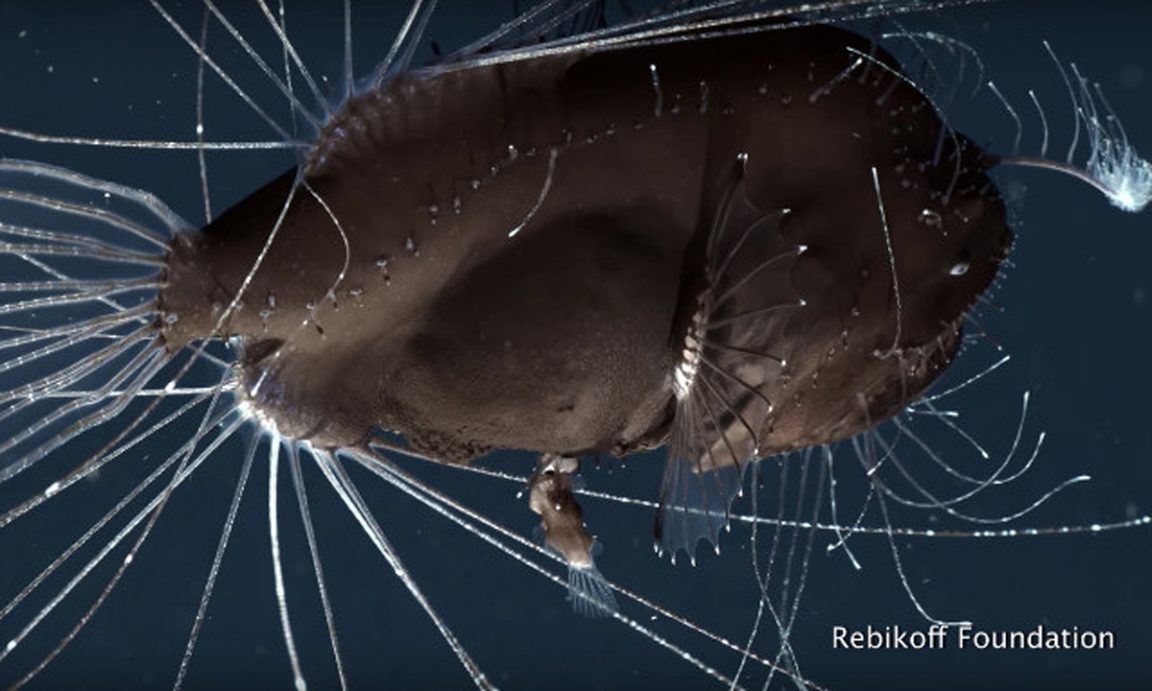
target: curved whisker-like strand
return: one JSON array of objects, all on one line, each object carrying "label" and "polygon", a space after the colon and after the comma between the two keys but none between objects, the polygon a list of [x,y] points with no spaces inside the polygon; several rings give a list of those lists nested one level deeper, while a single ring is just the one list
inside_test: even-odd
[{"label": "curved whisker-like strand", "polygon": [[[283,20],[283,3],[281,3],[281,20],[277,20],[273,15],[264,0],[258,0],[258,4],[264,16],[275,33],[285,53],[296,67],[312,94],[317,103],[324,111],[326,118],[330,118],[335,114],[304,61],[301,58],[286,32]],[[304,115],[317,126],[320,122],[305,110],[300,113]],[[289,84],[287,96],[294,103],[298,103]],[[271,77],[274,73],[269,70],[267,74]]]},{"label": "curved whisker-like strand", "polygon": [[958,384],[949,387],[942,391],[928,395],[923,396],[918,400],[909,405],[912,406],[918,406],[946,398],[960,391],[964,390],[997,370],[1011,359],[1011,355],[1004,355],[993,363],[976,374],[966,378]]},{"label": "curved whisker-like strand", "polygon": [[[111,552],[145,521],[149,521],[113,576],[89,609],[41,663],[24,677],[16,686],[23,686],[53,660],[86,624],[111,591],[131,562],[131,558],[142,545],[159,515],[157,509],[161,508],[168,496],[228,439],[244,423],[240,419],[224,428],[202,452],[178,470],[161,493],[149,502],[89,560],[73,578],[11,639],[0,653],[0,660],[4,659],[66,598]],[[181,452],[177,452],[158,467],[157,476],[177,462],[188,457]],[[124,509],[125,503],[113,508],[117,513]]]},{"label": "curved whisker-like strand", "polygon": [[1029,89],[1028,93],[1029,97],[1036,111],[1041,124],[1042,132],[1042,136],[1039,157],[1046,158],[1049,144],[1049,128],[1046,115],[1034,90]]},{"label": "curved whisker-like strand", "polygon": [[[760,590],[761,607],[767,606],[776,629],[779,641],[772,674],[779,670],[790,670],[792,674],[801,675],[799,665],[791,640],[791,632],[797,616],[801,596],[806,584],[815,532],[811,526],[818,517],[822,501],[823,477],[818,482],[813,503],[813,515],[811,520],[804,520],[811,449],[806,449],[796,455],[781,458],[779,462],[776,528],[773,532],[771,546],[766,557],[767,567],[762,571],[758,563],[756,532],[749,541],[753,551],[753,566]],[[787,520],[789,498],[788,493],[794,484],[796,491],[791,520]],[[804,550],[798,569],[795,564],[802,531],[806,534]],[[775,596],[770,590],[773,573],[778,564],[780,579]],[[800,476],[793,483],[789,469],[795,463],[800,465]],[[759,513],[757,495],[753,493],[753,512]],[[796,592],[789,596],[794,576],[798,581]],[[786,541],[787,546],[782,557],[781,549]]]},{"label": "curved whisker-like strand", "polygon": [[[73,412],[79,411],[97,401],[109,399],[107,403],[103,403],[93,412],[57,432],[47,442],[25,454],[16,462],[6,465],[4,469],[4,479],[48,456],[78,436],[117,417],[135,397],[138,393],[167,362],[162,352],[155,352],[139,359],[139,363],[131,363],[122,376],[106,384],[89,396],[74,399],[42,419],[28,429],[28,440],[41,431],[51,429],[56,420],[63,419]],[[135,377],[113,397],[111,392],[130,376]]]},{"label": "curved whisker-like strand", "polygon": [[[102,468],[168,427],[177,419],[209,399],[210,394],[204,394],[190,401],[116,448],[98,453],[59,479],[53,482],[43,491],[0,515],[0,529],[21,517]],[[186,451],[194,447],[194,442],[189,441],[179,450]],[[224,414],[217,419],[217,423],[223,421]]]},{"label": "curved whisker-like strand", "polygon": [[[188,442],[157,467],[128,492],[121,497],[114,506],[77,538],[16,595],[0,609],[0,620],[4,619],[69,559],[159,478],[163,476],[182,456],[194,448],[195,442]],[[49,489],[22,505],[0,516],[0,527],[7,525],[17,518],[25,514],[115,459],[191,409],[196,404],[189,404],[124,446],[53,483]]]},{"label": "curved whisker-like strand", "polygon": [[[481,56],[472,60],[473,64],[486,65],[509,61],[519,61],[582,50],[605,50],[620,46],[653,46],[693,39],[728,37],[806,26],[814,21],[841,22],[875,18],[879,11],[866,0],[829,0],[803,5],[806,17],[795,17],[796,7],[773,7],[762,2],[742,0],[716,0],[685,9],[674,7],[656,17],[620,22],[610,27],[584,32],[569,38],[561,38],[525,48],[500,51],[492,56]],[[929,0],[911,5],[885,3],[879,13],[886,16],[895,16],[905,12],[937,9],[963,3],[967,0]]]},{"label": "curved whisker-like strand", "polygon": [[[750,453],[742,455],[736,453],[728,442],[726,435],[721,431],[725,444],[735,465],[739,466],[747,461],[756,460],[757,432],[744,416],[737,405],[714,386],[707,376],[701,376],[700,380],[711,395],[717,399],[726,412],[733,416],[748,435],[747,441],[751,446]],[[718,422],[713,423],[718,430],[723,430]]]},{"label": "curved whisker-like strand", "polygon": [[713,313],[723,305],[761,272],[776,265],[785,260],[799,255],[803,251],[798,249],[784,252],[764,260],[743,274],[740,279],[730,286],[726,287],[723,293],[716,297],[711,304]]},{"label": "curved whisker-like strand", "polygon": [[999,473],[1004,472],[1006,464],[1002,462],[987,478],[979,478],[963,473],[944,460],[936,451],[910,428],[898,419],[894,417],[894,423],[903,435],[911,440],[939,467],[949,475],[967,484],[972,485],[976,488],[975,492],[992,485]]},{"label": "curved whisker-like strand", "polygon": [[110,228],[123,231],[139,239],[147,242],[163,250],[168,248],[167,239],[148,227],[107,209],[93,207],[89,204],[74,203],[59,198],[11,189],[0,189],[0,199],[16,202],[45,210],[57,212],[65,215],[97,221]]},{"label": "curved whisker-like strand", "polygon": [[520,35],[532,37],[542,37],[546,36],[564,22],[593,5],[597,0],[545,0],[526,11],[507,21],[494,31],[446,56],[445,62],[450,63],[465,60],[482,52],[500,48],[505,39],[514,33]]},{"label": "curved whisker-like strand", "polygon": [[987,81],[987,87],[997,98],[1014,123],[1015,129],[1012,151],[1013,156],[1019,156],[1023,132],[1023,128],[1021,120],[1015,109],[993,81]]},{"label": "curved whisker-like strand", "polygon": [[[946,416],[942,415],[937,417],[938,420],[966,441],[979,455],[985,459],[991,458],[991,454],[974,437],[955,422],[953,421],[952,416]],[[936,408],[932,402],[926,400],[922,402],[928,410],[935,412]]]},{"label": "curved whisker-like strand", "polygon": [[[874,476],[872,477],[885,495],[903,505],[915,508],[928,509],[936,509],[969,523],[994,525],[1008,523],[1028,515],[1057,494],[1070,486],[1088,481],[1090,476],[1080,475],[1067,479],[1046,492],[1022,509],[1013,512],[991,517],[979,516],[956,510],[953,505],[972,496],[973,491],[947,499],[940,499],[904,468],[896,455],[892,453],[892,464],[896,466],[900,473],[919,494],[928,500],[924,502],[911,500],[896,493],[887,485]],[[887,449],[887,443],[877,435],[878,441]],[[983,490],[983,486],[975,491]]]},{"label": "curved whisker-like strand", "polygon": [[125,248],[94,237],[6,223],[0,223],[0,234],[20,238],[25,238],[42,242],[47,242],[49,247],[59,245],[90,249],[99,253],[112,255],[141,256]]},{"label": "curved whisker-like strand", "polygon": [[341,465],[331,453],[313,449],[312,453],[325,477],[377,549],[385,559],[406,588],[432,622],[465,669],[476,687],[483,690],[494,688],[463,646],[425,596],[417,583],[404,567],[394,549],[375,520]]},{"label": "curved whisker-like strand", "polygon": [[979,53],[971,44],[951,36],[935,31],[908,31],[903,29],[898,32],[891,32],[883,34],[883,38],[894,38],[919,39],[926,40],[941,46],[952,55],[959,53],[961,58],[957,63],[957,72],[954,81],[957,89],[963,84],[966,70],[967,58],[975,62],[977,70],[973,88],[973,96],[985,82],[985,65]]},{"label": "curved whisker-like strand", "polygon": [[274,435],[269,444],[268,463],[269,468],[268,481],[268,519],[275,591],[282,635],[292,670],[295,688],[303,690],[307,688],[302,671],[298,652],[288,610],[287,593],[284,581],[279,528],[278,495],[278,477],[280,453],[282,442],[278,435]]},{"label": "curved whisker-like strand", "polygon": [[138,279],[114,282],[93,280],[0,282],[0,293],[11,292],[41,292],[74,291],[70,294],[78,296],[89,295],[104,297],[115,292],[138,287],[154,288],[156,284],[156,278],[149,277]]},{"label": "curved whisker-like strand", "polygon": [[404,71],[409,66],[416,47],[423,36],[428,22],[437,5],[437,0],[412,0],[411,7],[407,16],[383,61],[377,66],[374,81],[375,88],[381,88],[395,71]]},{"label": "curved whisker-like strand", "polygon": [[[198,396],[219,391],[219,387],[214,386],[194,387],[166,387],[161,389],[153,388],[142,388],[132,391],[131,395],[133,399]],[[84,398],[95,401],[104,398],[116,398],[125,395],[126,389],[114,389],[95,394],[91,391],[60,391],[44,394],[41,399],[73,399]]]},{"label": "curved whisker-like strand", "polygon": [[39,395],[68,387],[130,350],[142,342],[150,342],[140,338],[150,335],[153,330],[149,327],[142,327],[129,335],[128,339],[114,342],[86,356],[78,362],[36,380],[0,393],[0,403],[17,400],[31,402]]},{"label": "curved whisker-like strand", "polygon": [[[1126,130],[1099,86],[1047,46],[1071,101],[1071,122],[1050,121],[1036,89],[986,77],[981,49],[927,28],[939,13],[980,12],[973,0],[533,0],[496,17],[435,0],[407,0],[398,9],[347,0],[319,10],[295,2],[149,1],[118,15],[107,32],[25,30],[6,47],[14,75],[52,74],[54,100],[10,98],[0,135],[12,155],[51,156],[68,166],[0,157],[0,686],[115,682],[104,672],[76,667],[145,604],[120,596],[133,564],[181,565],[186,616],[164,657],[136,655],[126,679],[221,680],[236,651],[218,636],[228,619],[265,609],[272,627],[252,647],[297,688],[379,683],[381,648],[345,626],[405,626],[394,670],[429,686],[539,686],[542,678],[596,686],[579,631],[602,627],[588,640],[625,651],[624,671],[660,677],[662,661],[727,689],[835,686],[854,672],[809,657],[807,635],[832,601],[816,606],[817,590],[878,562],[903,592],[885,616],[947,626],[935,590],[973,579],[936,579],[920,572],[935,553],[916,541],[976,541],[1152,529],[1152,515],[1140,514],[1139,482],[1097,484],[1095,509],[1057,495],[1090,479],[1081,469],[1044,465],[1086,458],[1105,432],[1125,459],[1144,449],[1114,430],[1133,422],[1131,404],[1103,414],[1103,398],[1035,379],[1071,371],[1039,362],[1022,373],[1003,367],[1021,338],[1050,332],[1023,321],[1003,331],[1022,292],[1038,285],[1015,239],[1024,186],[1000,164],[1040,167],[1075,175],[1135,212],[1152,202],[1152,166],[1135,152],[1143,133]],[[1111,300],[1142,305],[1143,291],[1096,244],[1034,313],[1084,322],[1083,334],[1108,333],[1108,309],[1051,311],[1053,305],[1102,304],[1086,291],[1103,275]],[[1139,323],[1096,339],[1089,382],[1140,382],[1144,363],[1116,354],[1145,339]],[[455,621],[481,594],[490,608],[525,629],[524,654],[507,659],[486,650],[484,621]],[[96,44],[123,41],[125,27],[157,27],[173,63],[106,55]],[[486,601],[494,590],[534,599],[514,578],[555,583],[575,612],[598,621],[555,618],[556,607]],[[380,576],[417,620],[344,611],[351,588],[376,587]],[[652,538],[656,553],[702,570],[659,586],[660,599],[642,594],[667,567],[628,551]],[[115,137],[57,136],[40,110],[83,119]],[[225,607],[233,572],[258,574],[265,596]],[[1048,443],[1047,430],[1084,429],[1050,416],[1064,401],[1098,432]],[[1076,363],[1077,331],[1045,341],[1045,362]],[[332,519],[353,527],[350,565],[328,553]],[[584,486],[629,467],[660,487]],[[107,182],[72,170],[108,165],[156,191]],[[353,44],[381,49],[375,69],[355,75]],[[165,87],[115,107],[117,83]],[[972,384],[1047,391],[1043,405]],[[43,56],[44,41],[76,41],[76,51]],[[271,177],[252,191],[237,181],[251,172]]]},{"label": "curved whisker-like strand", "polygon": [[718,339],[713,339],[705,337],[702,342],[709,348],[713,348],[728,352],[737,354],[751,358],[769,360],[776,363],[782,367],[786,365],[786,359],[768,352],[733,345]]},{"label": "curved whisker-like strand", "polygon": [[285,150],[308,150],[311,146],[311,142],[289,139],[270,141],[200,141],[114,139],[110,138],[52,135],[9,127],[0,127],[0,135],[17,139],[44,144],[58,144],[91,147],[106,149],[131,149],[169,151],[210,151],[251,152]]},{"label": "curved whisker-like strand", "polygon": [[173,30],[196,54],[222,81],[258,116],[286,141],[292,141],[292,138],[287,131],[239,85],[207,52],[202,49],[197,41],[193,39],[175,18],[160,4],[159,0],[147,0],[160,16]]},{"label": "curved whisker-like strand", "polygon": [[[108,392],[121,384],[132,376],[138,377],[121,395],[107,402],[101,403],[96,411],[65,429],[57,432],[47,442],[11,460],[5,460],[0,468],[0,482],[4,482],[25,470],[95,424],[115,416],[131,400],[134,389],[143,386],[153,374],[164,365],[163,352],[147,349],[141,350],[127,366],[89,396],[73,399],[44,415],[38,420],[0,444],[0,454],[7,455],[12,449],[17,448],[34,439],[43,432],[53,430],[57,422],[63,420],[96,402],[106,399]],[[4,412],[2,417],[6,418],[23,409],[24,405],[14,405]]]},{"label": "curved whisker-like strand", "polygon": [[702,357],[701,362],[705,364],[709,369],[718,373],[725,379],[733,383],[742,388],[750,394],[760,400],[766,407],[767,412],[774,411],[774,406],[770,400],[756,387],[749,384],[738,376],[715,364],[708,357]]},{"label": "curved whisker-like strand", "polygon": [[319,548],[300,465],[299,446],[292,444],[288,446],[289,458],[289,466],[298,506],[300,512],[324,615],[330,645],[334,658],[341,689],[346,690],[348,686],[342,657],[340,650],[339,640],[329,593],[319,552]]},{"label": "curved whisker-like strand", "polygon": [[90,259],[122,264],[147,266],[160,268],[164,266],[162,259],[144,254],[140,254],[124,251],[91,249],[81,246],[71,246],[24,244],[0,242],[0,254],[42,256],[58,256]]},{"label": "curved whisker-like strand", "polygon": [[[1143,515],[1119,521],[1071,526],[1028,527],[993,530],[942,530],[889,526],[881,527],[864,525],[863,520],[867,513],[867,506],[878,489],[873,484],[864,497],[862,508],[853,523],[829,523],[791,520],[760,515],[758,511],[747,513],[732,510],[730,517],[732,521],[750,525],[764,525],[814,530],[844,535],[846,539],[858,534],[879,536],[888,535],[908,537],[1003,538],[1007,539],[1024,535],[1035,536],[1105,532],[1115,530],[1122,530],[1152,524],[1152,516]],[[574,494],[618,504],[656,510],[659,506],[657,501],[585,488],[574,488]],[[527,485],[528,477],[480,466],[450,466],[455,470],[497,479],[519,486]],[[392,453],[424,462],[442,464],[441,460],[404,447],[379,440],[372,440],[371,450]],[[859,436],[848,441],[856,446],[855,453],[863,459],[866,452],[859,445]],[[860,460],[861,467],[874,468],[877,460]],[[779,463],[786,465],[786,456],[779,456]],[[829,552],[839,547],[829,546]]]},{"label": "curved whisker-like strand", "polygon": [[[873,498],[878,492],[875,483],[869,482],[867,491],[856,513],[856,517],[850,525],[838,525],[834,532],[839,536],[838,541],[832,544],[827,548],[829,552],[842,547],[847,548],[847,540],[856,534],[863,526],[863,522],[869,511]],[[871,476],[876,466],[869,455],[871,448],[870,444],[866,447],[860,444],[860,437],[866,435],[858,435],[849,441],[853,452],[861,466],[865,468],[867,477]]]},{"label": "curved whisker-like strand", "polygon": [[[807,529],[802,549],[803,553],[799,558],[798,577],[788,614],[787,625],[780,630],[781,647],[778,659],[787,661],[788,666],[799,672],[799,664],[791,644],[791,633],[800,613],[801,599],[807,585],[816,532],[812,529]],[[815,490],[812,500],[812,508],[808,522],[814,522],[819,518],[823,501],[826,465],[819,463],[819,472],[814,482]],[[799,533],[793,532],[793,545],[790,549],[787,569],[789,574],[793,573],[792,564],[794,551]],[[803,516],[802,509],[804,492],[800,492],[797,502],[796,514],[798,522]],[[807,470],[810,454],[806,450],[804,459],[805,471],[801,479],[803,484],[807,484]]]},{"label": "curved whisker-like strand", "polygon": [[[801,301],[784,303],[751,310],[718,319],[712,319],[703,327],[706,332],[729,326],[747,319],[760,318],[786,309],[806,306],[805,302]],[[726,350],[739,351],[734,347],[730,347]],[[779,358],[770,358],[772,359],[779,360]],[[745,349],[745,353],[750,352]]]},{"label": "curved whisker-like strand", "polygon": [[[549,558],[560,561],[560,557],[497,523],[486,516],[470,509],[401,470],[385,458],[353,452],[345,452],[356,462],[420,502],[466,529],[520,563],[540,573],[564,588],[568,587],[567,580],[548,571],[483,530],[480,526],[484,526],[502,537]],[[607,585],[617,594],[644,607],[654,614],[659,615],[730,650],[747,655],[752,660],[768,669],[772,669],[772,662],[738,645],[683,616],[667,609],[618,584],[608,581]],[[678,656],[710,677],[730,686],[732,681],[685,650],[621,612],[612,612],[612,617]],[[788,675],[811,689],[821,689],[813,681]],[[406,450],[385,445],[388,450],[407,455]]]},{"label": "curved whisker-like strand", "polygon": [[[0,609],[0,621],[7,617],[42,584],[97,534],[136,499],[140,495],[179,460],[180,455],[174,455],[165,463],[161,464],[126,494],[122,495],[118,502],[79,536],[20,591]],[[8,519],[10,513],[4,517]]]},{"label": "curved whisker-like strand", "polygon": [[[898,417],[893,419],[894,423],[904,435],[910,438],[949,474],[961,480],[981,487],[1008,484],[1020,477],[1030,469],[1038,455],[1046,434],[1040,433],[1028,460],[1011,475],[1000,477],[1010,464],[1019,447],[1027,417],[1030,397],[1029,392],[1024,393],[1020,418],[1012,443],[1002,462],[995,471],[982,480],[960,473],[942,459],[936,451],[923,441]],[[937,415],[937,419],[943,419],[949,416]]]},{"label": "curved whisker-like strand", "polygon": [[[199,55],[206,54],[207,50],[210,22],[210,13],[206,10],[201,13],[201,26],[196,74],[196,143],[204,143],[206,127],[205,122],[205,62]],[[211,196],[208,181],[207,149],[201,145],[196,150],[198,172],[200,180],[201,196],[204,208],[204,219],[207,224],[213,219]]]},{"label": "curved whisker-like strand", "polygon": [[[13,330],[22,335],[0,340],[0,349],[9,349],[20,348],[47,341],[54,341],[33,350],[10,356],[0,363],[0,373],[10,371],[69,347],[87,343],[96,338],[107,338],[119,341],[125,340],[122,335],[115,333],[116,328],[130,324],[143,317],[154,315],[155,306],[146,304],[117,313],[104,315],[61,326],[45,329],[21,329],[14,327],[0,327]],[[142,334],[134,339],[138,341],[151,340],[151,336]]]},{"label": "curved whisker-like strand", "polygon": [[727,277],[728,269],[754,232],[763,229],[760,222],[747,223],[745,228],[720,261],[716,262],[715,254],[719,249],[719,244],[728,228],[732,226],[730,219],[735,201],[732,196],[744,193],[739,184],[739,178],[744,175],[744,168],[747,164],[747,154],[740,153],[731,174],[735,179],[730,183],[724,185],[724,195],[719,204],[720,211],[713,223],[713,227],[709,235],[706,256],[710,281],[720,281]]},{"label": "curved whisker-like strand", "polygon": [[[154,245],[167,250],[166,237],[189,229],[190,225],[154,195],[148,192],[84,175],[69,169],[37,162],[12,159],[0,159],[0,172],[31,176],[29,181],[46,179],[65,184],[79,191],[98,193],[106,199],[120,199],[145,210],[165,228],[167,236],[144,225],[132,223],[119,215],[108,212],[91,214],[91,207],[78,207],[60,200],[45,199],[44,208],[53,209],[108,222],[113,227],[120,227],[119,222],[126,221],[123,229],[150,239]],[[31,200],[41,195],[27,195]]]},{"label": "curved whisker-like strand", "polygon": [[344,49],[343,60],[343,67],[344,99],[352,98],[355,88],[355,77],[353,65],[353,48],[352,15],[351,0],[343,0],[343,45]]},{"label": "curved whisker-like strand", "polygon": [[[842,547],[854,569],[860,571],[863,567],[847,543],[848,538],[853,534],[840,525],[837,498],[837,483],[835,473],[834,455],[830,446],[826,445],[821,448],[821,453],[827,467],[826,471],[829,483],[828,489],[830,520],[836,540],[827,546],[826,551],[831,552]],[[862,504],[864,506],[858,514],[855,525],[858,525],[863,519],[864,512],[872,494],[871,490]]]},{"label": "curved whisker-like strand", "polygon": [[[305,105],[300,102],[293,91],[266,62],[228,18],[220,11],[212,0],[203,0],[205,6],[275,87],[285,96],[292,107],[294,114],[304,117],[317,130],[322,129],[322,123]],[[280,38],[285,49],[298,60],[295,51],[287,37],[280,28],[278,23],[272,18],[264,2],[259,2],[263,11],[268,14],[269,20]],[[306,75],[306,80],[312,87],[319,103],[326,108],[327,104],[306,71],[301,72]],[[198,47],[196,52],[201,53],[202,49]]]},{"label": "curved whisker-like strand", "polygon": [[254,434],[249,441],[236,486],[224,523],[208,575],[206,580],[176,677],[172,689],[182,688],[206,615],[208,605],[214,592],[216,582],[225,553],[228,547],[237,515],[248,481],[260,441],[260,437]]},{"label": "curved whisker-like strand", "polygon": [[351,249],[347,233],[336,214],[325,200],[312,186],[305,182],[302,186],[309,194],[322,208],[339,236],[343,253],[343,262],[332,283],[325,294],[326,300],[334,302],[336,293],[346,278],[351,260]]},{"label": "curved whisker-like strand", "polygon": [[264,264],[270,251],[283,227],[284,222],[289,210],[301,187],[302,180],[297,176],[293,182],[273,224],[262,245],[258,254],[245,275],[229,304],[220,313],[211,331],[210,336],[218,336],[228,319],[239,307],[258,271]]},{"label": "curved whisker-like strand", "polygon": [[930,614],[915,594],[908,579],[900,552],[895,540],[895,536],[892,531],[888,508],[884,496],[886,492],[882,489],[876,496],[885,528],[884,533],[886,537],[900,583],[917,612],[926,620],[934,624],[945,626],[971,626],[971,621],[948,621],[937,618]]}]

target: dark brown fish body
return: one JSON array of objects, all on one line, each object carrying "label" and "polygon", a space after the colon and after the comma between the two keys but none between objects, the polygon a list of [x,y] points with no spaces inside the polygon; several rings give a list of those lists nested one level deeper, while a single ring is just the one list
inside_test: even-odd
[{"label": "dark brown fish body", "polygon": [[[941,136],[941,122],[926,98],[883,63],[889,59],[863,39],[839,30],[817,27],[586,54],[574,53],[492,65],[417,71],[349,102],[327,127],[306,165],[303,180],[268,252],[220,333],[244,337],[243,382],[254,407],[289,435],[325,446],[355,446],[376,426],[402,432],[415,447],[460,461],[491,448],[519,448],[562,454],[635,450],[665,443],[676,411],[675,371],[686,357],[686,335],[703,318],[710,341],[699,350],[724,375],[725,427],[737,410],[755,427],[760,455],[840,439],[890,416],[936,378],[955,352],[961,316],[992,280],[1011,239],[997,193],[983,172],[993,162],[961,136]],[[196,235],[183,236],[174,243],[162,306],[179,320],[164,326],[170,349],[209,335],[266,242],[294,180],[290,173],[251,196]]]}]

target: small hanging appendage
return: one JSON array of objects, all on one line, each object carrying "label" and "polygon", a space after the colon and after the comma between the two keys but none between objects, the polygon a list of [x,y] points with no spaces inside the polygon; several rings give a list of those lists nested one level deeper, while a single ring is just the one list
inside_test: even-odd
[{"label": "small hanging appendage", "polygon": [[599,546],[583,522],[582,510],[573,494],[575,474],[579,469],[579,462],[576,458],[544,453],[538,463],[536,471],[529,483],[529,507],[541,517],[540,527],[546,547],[564,559],[568,566],[569,600],[577,613],[590,618],[609,617],[618,611],[618,605],[610,586],[595,565],[594,556]]}]

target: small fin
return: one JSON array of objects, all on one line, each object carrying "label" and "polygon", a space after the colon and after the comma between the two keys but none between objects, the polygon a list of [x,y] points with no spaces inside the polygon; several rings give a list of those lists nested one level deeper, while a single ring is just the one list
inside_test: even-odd
[{"label": "small fin", "polygon": [[618,603],[607,581],[594,565],[580,567],[570,565],[568,573],[569,599],[575,613],[588,618],[603,618],[610,617],[619,611]]},{"label": "small fin", "polygon": [[759,432],[773,407],[761,388],[779,374],[786,360],[770,351],[777,334],[798,301],[791,284],[791,265],[800,252],[780,233],[780,224],[788,209],[762,209],[749,196],[746,178],[752,161],[742,153],[731,160],[712,162],[722,182],[706,194],[701,206],[708,210],[700,220],[703,244],[702,289],[692,299],[679,361],[671,377],[676,407],[656,526],[657,550],[668,552],[674,561],[681,549],[694,561],[697,542],[707,539],[716,547],[722,529],[728,525],[729,508],[742,489],[743,467],[757,459]]},{"label": "small fin", "polygon": [[672,444],[665,470],[660,503],[655,526],[655,536],[661,550],[675,559],[678,551],[685,551],[694,564],[697,544],[703,539],[717,547],[720,534],[727,524],[729,508],[741,490],[744,464],[723,466],[710,470],[700,470],[700,462],[694,455],[690,457],[680,445]]}]

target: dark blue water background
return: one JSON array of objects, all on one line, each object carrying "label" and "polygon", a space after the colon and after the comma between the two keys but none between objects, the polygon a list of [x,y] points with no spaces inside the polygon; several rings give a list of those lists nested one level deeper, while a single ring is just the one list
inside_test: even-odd
[{"label": "dark blue water background", "polygon": [[[1081,183],[1042,172],[1009,170],[1000,179],[1013,197],[1019,241],[1006,282],[980,321],[1015,360],[958,402],[967,428],[1001,452],[1010,443],[1022,391],[1034,392],[1029,431],[1048,430],[1050,440],[1033,477],[977,506],[989,515],[1018,509],[1065,477],[1087,472],[1097,479],[1059,497],[1020,525],[1077,525],[1116,520],[1152,510],[1152,421],[1147,400],[1150,386],[1152,216],[1124,216]],[[1146,688],[1152,681],[1152,533],[1145,529],[1110,534],[997,540],[899,539],[908,577],[925,606],[942,618],[974,620],[987,629],[1030,629],[1038,624],[1114,631],[1119,648],[1109,652],[847,652],[831,650],[833,625],[925,627],[900,585],[884,540],[855,538],[864,571],[856,572],[842,554],[824,555],[829,536],[820,534],[793,642],[806,676],[832,688]],[[353,474],[418,581],[492,680],[505,688],[704,688],[709,679],[618,623],[582,621],[571,614],[561,591],[364,473]],[[18,2],[0,2],[0,124],[50,133],[185,141],[194,137],[195,58],[144,3]],[[62,656],[33,685],[42,688],[141,688],[171,685],[239,467],[241,447],[232,443],[175,496],[159,527],[112,598]],[[1067,146],[1070,114],[1062,81],[1040,45],[1045,38],[1103,87],[1137,145],[1152,154],[1152,11],[1132,2],[1020,2],[958,9],[908,22],[969,40],[1025,119],[1025,151],[1037,148],[1041,130],[1024,94],[1033,87],[1046,105],[1056,152]],[[447,648],[322,482],[309,467],[307,475],[349,677],[358,688],[466,688],[468,681]],[[195,688],[285,688],[292,683],[275,612],[266,518],[266,466],[257,466],[188,682]],[[755,612],[746,530],[730,534],[722,559],[705,555],[696,569],[655,559],[650,549],[651,512],[588,500],[587,518],[606,546],[599,562],[607,575],[740,642],[747,636]],[[0,140],[0,155],[48,161],[154,192],[188,219],[202,218],[194,154],[83,148]],[[123,479],[110,470],[95,483],[59,498],[0,535],[0,583],[6,598],[95,517],[88,496],[107,506]],[[306,675],[316,689],[336,684],[301,529],[285,483],[282,510],[290,599]],[[514,485],[417,466],[427,479],[529,536],[535,521]],[[301,53],[335,82],[339,74],[340,19],[334,2],[295,7],[288,20]],[[217,154],[208,168],[217,209],[243,196],[291,162],[283,155]],[[206,96],[209,139],[275,138],[212,78]],[[507,14],[509,2],[446,4],[430,32],[442,45],[457,45]],[[361,75],[384,54],[404,5],[356,8],[356,51]],[[1014,125],[986,94],[952,108],[959,127],[1002,150],[1011,147]],[[584,473],[591,488],[654,499],[659,481],[659,458]],[[0,669],[3,683],[34,663],[95,594],[91,587]],[[672,628],[674,641],[731,673],[737,658]],[[283,116],[288,108],[248,72],[255,98]],[[231,65],[243,62],[218,29],[210,43]],[[927,528],[937,525],[927,513],[903,511],[894,522]],[[126,463],[125,478],[139,477],[156,459],[138,454]],[[954,436],[942,435],[943,455],[965,452]],[[971,372],[996,358],[986,349],[966,365]],[[196,33],[199,13],[184,8],[180,15]],[[647,623],[649,614],[627,604],[624,611]],[[2,622],[0,641],[11,636],[13,622]],[[775,471],[764,476],[771,495]],[[60,473],[71,458],[55,459]]]}]

